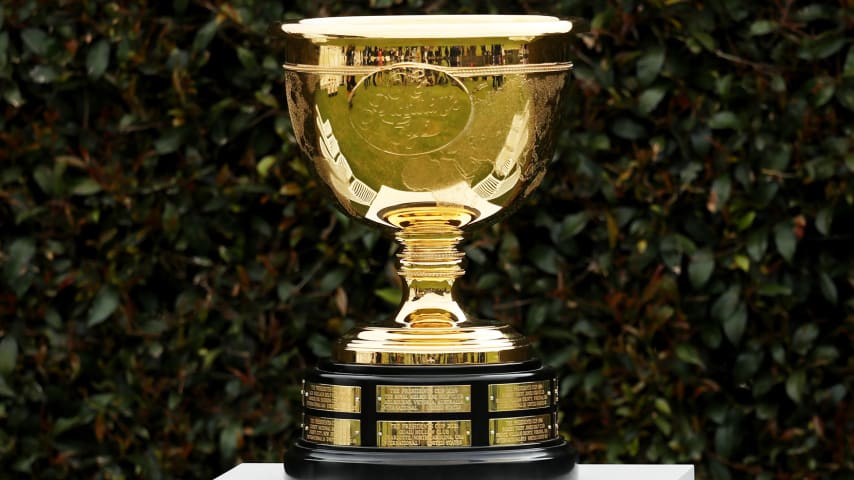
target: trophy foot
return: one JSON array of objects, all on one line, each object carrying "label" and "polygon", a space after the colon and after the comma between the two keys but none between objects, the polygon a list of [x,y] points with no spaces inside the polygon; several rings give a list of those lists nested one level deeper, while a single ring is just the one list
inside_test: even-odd
[{"label": "trophy foot", "polygon": [[390,449],[355,447],[333,447],[313,444],[300,440],[285,455],[285,472],[291,478],[300,480],[365,479],[374,480],[378,478],[404,478],[408,480],[470,480],[475,479],[504,480],[553,480],[564,479],[573,469],[577,461],[577,452],[564,440],[559,439],[539,444],[520,447],[498,447],[394,450]]},{"label": "trophy foot", "polygon": [[412,366],[390,365],[358,365],[327,362],[308,372],[302,388],[303,408],[301,439],[285,455],[285,471],[294,479],[382,478],[505,479],[558,479],[569,473],[576,463],[577,454],[559,435],[557,422],[558,386],[552,369],[534,359],[521,362],[489,365]]}]

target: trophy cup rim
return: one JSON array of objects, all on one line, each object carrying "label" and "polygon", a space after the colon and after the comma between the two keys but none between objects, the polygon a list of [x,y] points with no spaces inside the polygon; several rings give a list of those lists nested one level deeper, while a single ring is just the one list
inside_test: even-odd
[{"label": "trophy cup rim", "polygon": [[286,34],[316,39],[329,38],[419,39],[438,39],[449,38],[463,39],[488,38],[539,37],[549,35],[565,35],[576,30],[575,20],[542,15],[391,15],[389,16],[354,16],[311,18],[285,22],[281,26],[281,30]]}]

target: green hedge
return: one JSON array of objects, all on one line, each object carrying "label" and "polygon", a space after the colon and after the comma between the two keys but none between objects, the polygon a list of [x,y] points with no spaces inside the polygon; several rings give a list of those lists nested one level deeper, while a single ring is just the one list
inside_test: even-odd
[{"label": "green hedge", "polygon": [[589,462],[684,462],[698,465],[698,478],[851,479],[854,369],[854,184],[854,17],[851,2],[716,0],[701,2],[651,0],[469,1],[271,2],[266,1],[80,2],[10,0],[0,8],[0,472],[21,478],[210,478],[241,461],[277,461],[294,437],[300,371],[328,353],[331,340],[355,324],[388,315],[397,297],[391,240],[340,215],[320,193],[294,143],[283,98],[281,49],[266,32],[271,22],[286,18],[343,14],[540,12],[591,19],[592,33],[577,45],[576,80],[570,88],[554,163],[540,190],[516,215],[468,240],[469,273],[460,286],[470,310],[512,323],[534,338],[542,356],[562,373],[562,429]]}]

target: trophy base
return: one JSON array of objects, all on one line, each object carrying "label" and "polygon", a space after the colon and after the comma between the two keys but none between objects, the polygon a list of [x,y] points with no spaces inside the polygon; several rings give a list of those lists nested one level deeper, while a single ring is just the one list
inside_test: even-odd
[{"label": "trophy base", "polygon": [[355,480],[385,478],[405,478],[409,480],[470,480],[480,478],[495,480],[553,480],[564,479],[576,465],[577,452],[563,440],[558,439],[534,445],[507,447],[481,447],[430,449],[392,449],[357,447],[335,447],[313,444],[299,440],[285,455],[285,470],[288,476],[295,479],[327,480],[347,478]]},{"label": "trophy base", "polygon": [[558,386],[553,370],[532,359],[521,362],[495,365],[435,366],[371,366],[326,362],[308,372],[303,384],[303,410],[301,439],[285,454],[285,471],[291,478],[310,480],[348,478],[469,479],[473,478],[550,480],[562,478],[572,470],[578,455],[559,435],[557,422]]}]

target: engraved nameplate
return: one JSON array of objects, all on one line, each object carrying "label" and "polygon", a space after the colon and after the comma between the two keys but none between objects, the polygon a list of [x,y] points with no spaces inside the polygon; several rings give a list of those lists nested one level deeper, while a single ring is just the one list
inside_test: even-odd
[{"label": "engraved nameplate", "polygon": [[454,447],[471,446],[471,420],[450,420],[446,421],[377,421],[377,443],[379,447],[396,447],[400,448],[413,447]]},{"label": "engraved nameplate", "polygon": [[309,415],[303,415],[303,438],[307,441],[322,444],[344,446],[359,446],[361,442],[360,421],[349,419],[337,419],[313,416]]},{"label": "engraved nameplate", "polygon": [[469,385],[447,385],[413,386],[377,385],[377,412],[389,413],[455,413],[471,411],[471,389]]},{"label": "engraved nameplate", "polygon": [[489,412],[495,412],[512,411],[548,407],[552,405],[552,401],[551,380],[544,380],[532,382],[499,384],[490,384],[488,389],[489,393]]},{"label": "engraved nameplate", "polygon": [[333,385],[305,382],[303,392],[303,405],[308,408],[333,412],[354,413],[361,413],[361,387],[357,386],[347,386]]},{"label": "engraved nameplate", "polygon": [[495,419],[490,419],[489,425],[489,439],[490,445],[515,445],[542,441],[556,438],[557,430],[551,413],[542,415]]}]

